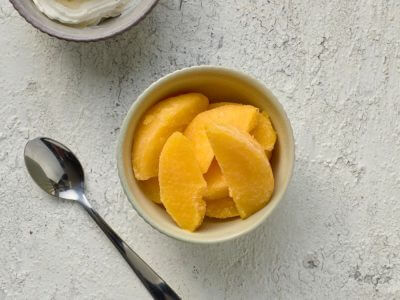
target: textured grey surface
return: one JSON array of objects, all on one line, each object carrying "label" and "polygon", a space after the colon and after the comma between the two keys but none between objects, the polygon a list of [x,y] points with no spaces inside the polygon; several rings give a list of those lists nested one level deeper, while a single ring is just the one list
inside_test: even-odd
[{"label": "textured grey surface", "polygon": [[[16,14],[7,0],[0,2],[0,285],[0,299],[149,299],[148,294],[120,256],[84,211],[72,203],[55,201],[40,191],[27,176],[22,160],[23,146],[28,139],[41,135],[53,137],[69,145],[79,156],[86,170],[88,195],[99,212],[185,299],[349,299],[400,299],[400,79],[400,2],[396,0],[321,1],[301,0],[242,1],[236,0],[184,1],[180,11],[178,0],[161,0],[158,6],[141,24],[117,38],[93,44],[70,43],[51,38],[35,30]],[[127,110],[140,92],[156,79],[176,69],[197,64],[215,64],[241,69],[264,81],[283,103],[292,122],[297,144],[297,157],[294,177],[285,199],[264,225],[247,236],[224,244],[209,246],[193,245],[175,241],[156,232],[137,215],[124,196],[117,177],[115,150],[119,127]]]}]

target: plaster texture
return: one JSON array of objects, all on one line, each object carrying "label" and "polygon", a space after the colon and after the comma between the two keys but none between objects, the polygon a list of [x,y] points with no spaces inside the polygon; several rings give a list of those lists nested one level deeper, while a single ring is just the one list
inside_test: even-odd
[{"label": "plaster texture", "polygon": [[[28,139],[43,135],[62,141],[77,153],[86,171],[88,197],[99,212],[142,257],[170,283],[184,299],[400,299],[400,2],[396,0],[242,0],[218,0],[184,1],[180,10],[178,0],[161,0],[151,14],[137,26],[118,37],[98,43],[80,44],[57,40],[35,30],[20,17],[6,0],[1,0],[0,8],[0,299],[150,299],[149,295],[111,244],[86,213],[73,203],[56,201],[39,190],[28,177],[23,163],[23,147]],[[117,176],[115,150],[119,127],[128,109],[140,92],[158,78],[177,69],[198,64],[211,64],[238,68],[262,80],[282,102],[292,123],[296,140],[296,166],[292,182],[284,200],[265,224],[247,236],[231,242],[209,246],[194,245],[175,241],[155,231],[138,216],[124,195]]]}]

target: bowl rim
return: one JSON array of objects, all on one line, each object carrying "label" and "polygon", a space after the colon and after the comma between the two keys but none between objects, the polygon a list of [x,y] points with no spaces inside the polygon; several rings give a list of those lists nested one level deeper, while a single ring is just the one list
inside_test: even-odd
[{"label": "bowl rim", "polygon": [[[199,66],[192,66],[177,70],[162,77],[151,84],[141,93],[133,103],[127,113],[122,123],[117,145],[117,161],[118,175],[125,194],[128,200],[141,218],[152,227],[162,234],[180,241],[198,244],[215,244],[233,240],[254,230],[262,224],[271,214],[284,197],[293,175],[295,160],[295,141],[291,124],[282,105],[267,87],[260,81],[248,74],[236,69],[218,66],[208,65],[203,65]],[[251,81],[254,85],[268,95],[270,99],[277,108],[287,126],[288,132],[288,136],[292,144],[290,161],[288,167],[288,176],[287,180],[284,184],[280,197],[273,203],[266,204],[272,206],[270,210],[266,213],[256,222],[247,228],[239,232],[230,234],[221,238],[205,239],[201,239],[183,236],[165,230],[150,218],[148,218],[140,206],[135,203],[136,199],[129,189],[130,185],[124,174],[124,167],[122,150],[128,128],[132,118],[141,102],[145,100],[150,92],[177,75],[186,73],[186,75],[197,71],[208,71],[227,72]]]},{"label": "bowl rim", "polygon": [[63,36],[56,31],[49,27],[43,26],[28,14],[24,12],[24,10],[20,2],[25,0],[9,0],[15,9],[19,14],[24,19],[35,28],[44,33],[52,37],[54,37],[60,40],[70,41],[77,42],[91,42],[102,41],[120,34],[126,31],[137,24],[149,14],[159,1],[160,0],[147,0],[152,1],[144,13],[137,18],[132,20],[128,25],[120,30],[101,36],[91,38],[89,37],[81,37],[77,36],[72,37],[71,35]]}]

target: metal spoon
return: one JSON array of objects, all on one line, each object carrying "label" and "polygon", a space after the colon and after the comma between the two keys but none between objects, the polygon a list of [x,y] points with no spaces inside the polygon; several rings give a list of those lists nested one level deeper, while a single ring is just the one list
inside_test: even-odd
[{"label": "metal spoon", "polygon": [[155,273],[112,229],[98,214],[91,206],[84,193],[84,174],[82,166],[74,154],[68,148],[56,141],[49,138],[41,137],[28,141],[25,147],[24,156],[26,166],[32,178],[44,191],[53,196],[69,200],[74,200],[81,204],[112,242],[131,267],[150,293],[154,299],[181,299],[160,276]]}]

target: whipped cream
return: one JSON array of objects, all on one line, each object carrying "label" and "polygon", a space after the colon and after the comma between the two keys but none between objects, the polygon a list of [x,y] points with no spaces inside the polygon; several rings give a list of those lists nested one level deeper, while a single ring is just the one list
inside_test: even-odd
[{"label": "whipped cream", "polygon": [[56,20],[62,23],[74,25],[94,25],[99,23],[103,19],[120,15],[129,0],[33,0],[38,9],[48,17]]}]

